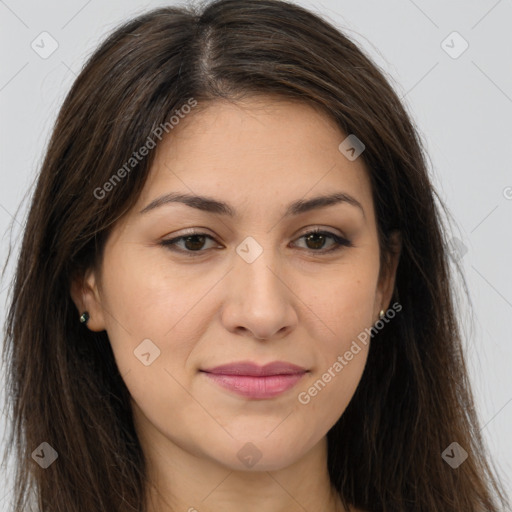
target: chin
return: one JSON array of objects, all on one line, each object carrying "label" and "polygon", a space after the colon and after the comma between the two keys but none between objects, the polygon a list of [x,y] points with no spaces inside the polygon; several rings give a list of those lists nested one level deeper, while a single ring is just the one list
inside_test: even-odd
[{"label": "chin", "polygon": [[237,471],[249,471],[253,472],[266,471],[276,471],[287,467],[291,465],[301,456],[302,448],[298,443],[298,439],[294,441],[293,437],[287,436],[288,442],[285,443],[283,437],[277,437],[273,440],[261,438],[243,441],[238,441],[230,440],[229,446],[222,443],[215,445],[218,449],[217,453],[210,453],[210,456],[219,463],[230,470]]}]

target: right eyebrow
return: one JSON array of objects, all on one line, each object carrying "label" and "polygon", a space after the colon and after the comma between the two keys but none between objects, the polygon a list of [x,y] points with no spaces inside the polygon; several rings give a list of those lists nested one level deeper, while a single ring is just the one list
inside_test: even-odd
[{"label": "right eyebrow", "polygon": [[[235,217],[237,216],[236,210],[232,206],[225,202],[212,198],[212,197],[171,192],[158,197],[145,206],[139,213],[143,214],[162,206],[173,203],[180,203],[207,212]],[[332,194],[319,196],[306,200],[300,199],[290,203],[286,209],[284,217],[296,215],[320,208],[324,208],[330,206],[341,203],[349,204],[360,209],[365,217],[365,212],[360,202],[350,195],[344,192],[337,192]]]}]

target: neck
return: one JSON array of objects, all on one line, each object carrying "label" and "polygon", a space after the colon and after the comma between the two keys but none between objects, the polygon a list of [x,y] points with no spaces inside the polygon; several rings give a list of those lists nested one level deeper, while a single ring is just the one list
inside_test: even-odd
[{"label": "neck", "polygon": [[214,461],[191,454],[168,440],[163,444],[159,432],[155,438],[141,441],[146,455],[149,485],[147,492],[147,512],[172,512],[176,511],[199,512],[210,512],[216,511],[231,512],[243,510],[247,512],[304,512],[304,510],[316,510],[320,512],[348,512],[342,505],[338,493],[331,487],[327,466],[327,441],[325,437],[306,454],[290,466],[273,471],[244,471],[232,470]]}]

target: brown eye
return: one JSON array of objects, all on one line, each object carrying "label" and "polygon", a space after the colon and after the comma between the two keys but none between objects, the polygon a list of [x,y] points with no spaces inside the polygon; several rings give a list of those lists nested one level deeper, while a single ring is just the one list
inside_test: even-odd
[{"label": "brown eye", "polygon": [[322,249],[325,243],[327,237],[324,234],[320,233],[312,233],[305,236],[306,243],[310,249]]},{"label": "brown eye", "polygon": [[[211,236],[204,233],[192,233],[190,234],[167,240],[162,240],[160,244],[174,251],[186,253],[196,253],[207,252],[203,250],[205,243],[208,239],[214,241],[214,240]],[[182,246],[178,245],[182,242]]]},{"label": "brown eye", "polygon": [[187,236],[183,238],[185,246],[188,250],[190,250],[195,251],[201,249],[203,247],[206,237],[203,235],[190,235],[192,236]]},{"label": "brown eye", "polygon": [[[299,239],[304,239],[306,244],[306,249],[315,252],[324,253],[334,251],[339,249],[343,246],[352,247],[353,245],[350,240],[348,240],[333,233],[327,231],[313,230],[301,236]],[[330,248],[322,250],[324,247],[327,239],[330,239],[334,241]]]},{"label": "brown eye", "polygon": [[[343,246],[348,247],[354,247],[350,241],[331,232],[318,230],[313,230],[301,236],[299,239],[304,239],[306,244],[305,250],[322,254],[335,251],[339,249]],[[171,239],[167,240],[162,240],[160,244],[176,252],[180,252],[190,256],[194,256],[207,251],[208,247],[205,248],[205,244],[208,240],[215,241],[209,234],[199,233],[192,233]],[[326,249],[324,248],[326,243],[329,239],[334,242]]]}]

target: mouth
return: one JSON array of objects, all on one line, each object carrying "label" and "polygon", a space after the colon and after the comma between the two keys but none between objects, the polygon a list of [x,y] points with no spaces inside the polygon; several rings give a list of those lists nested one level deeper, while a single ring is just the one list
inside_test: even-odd
[{"label": "mouth", "polygon": [[294,387],[309,370],[287,362],[276,361],[263,366],[260,366],[250,362],[239,362],[200,370],[208,379],[223,388],[238,395],[253,399],[267,399],[275,397]]}]

